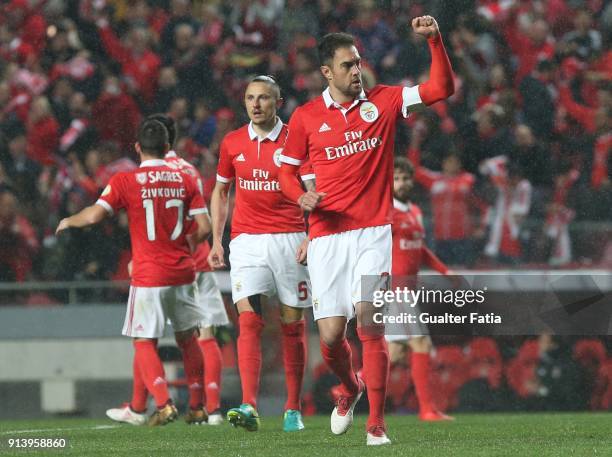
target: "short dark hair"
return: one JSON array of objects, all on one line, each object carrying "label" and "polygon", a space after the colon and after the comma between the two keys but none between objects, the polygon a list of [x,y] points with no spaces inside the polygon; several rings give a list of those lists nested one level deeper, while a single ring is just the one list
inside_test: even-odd
[{"label": "short dark hair", "polygon": [[395,157],[394,162],[394,171],[397,170],[397,171],[405,173],[412,177],[414,174],[414,167],[410,161],[407,158],[403,157]]},{"label": "short dark hair", "polygon": [[154,120],[145,120],[141,125],[138,132],[137,139],[142,151],[149,155],[160,158],[163,158],[168,144],[168,132],[165,126],[160,121]]},{"label": "short dark hair", "polygon": [[256,82],[260,82],[265,83],[273,87],[278,99],[282,98],[281,97],[281,91],[280,86],[275,78],[271,75],[259,75],[250,80],[251,83]]},{"label": "short dark hair", "polygon": [[168,133],[168,142],[171,148],[175,143],[177,134],[176,131],[176,124],[175,120],[171,117],[165,114],[161,113],[155,113],[148,116],[145,120],[153,120],[161,122],[165,127]]},{"label": "short dark hair", "polygon": [[337,33],[330,33],[325,35],[318,44],[318,50],[319,60],[321,65],[328,65],[333,59],[336,50],[339,48],[355,46],[355,40],[353,36],[346,33],[339,32]]}]

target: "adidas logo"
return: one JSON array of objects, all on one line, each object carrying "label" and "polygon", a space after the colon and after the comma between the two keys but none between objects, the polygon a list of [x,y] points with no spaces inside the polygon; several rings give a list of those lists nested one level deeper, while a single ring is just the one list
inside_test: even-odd
[{"label": "adidas logo", "polygon": [[217,389],[219,388],[217,383],[216,382],[212,382],[208,384],[207,385],[206,387],[210,389]]},{"label": "adidas logo", "polygon": [[319,133],[329,131],[332,129],[324,122],[320,127],[319,129]]},{"label": "adidas logo", "polygon": [[161,377],[157,377],[152,384],[156,386],[162,384],[166,384],[166,380]]},{"label": "adidas logo", "polygon": [[242,162],[246,161],[245,157],[244,157],[243,153],[241,153],[237,156],[236,161],[238,162]]},{"label": "adidas logo", "polygon": [[138,324],[138,326],[134,329],[137,331],[144,331],[144,326],[143,328],[142,324]]}]

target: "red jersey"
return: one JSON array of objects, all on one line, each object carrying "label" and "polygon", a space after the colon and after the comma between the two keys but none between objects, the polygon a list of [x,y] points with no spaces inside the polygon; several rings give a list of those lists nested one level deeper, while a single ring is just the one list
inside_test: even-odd
[{"label": "red jersey", "polygon": [[470,209],[473,198],[472,190],[475,182],[475,177],[471,173],[462,172],[454,176],[447,176],[442,173],[430,170],[420,165],[420,151],[412,147],[407,154],[415,168],[415,180],[430,192],[433,217],[434,239],[439,240],[458,240],[468,238],[471,233]]},{"label": "red jersey", "polygon": [[[271,132],[264,138],[259,138],[251,124],[231,132],[225,136],[220,147],[220,155],[217,173],[217,182],[228,183],[236,179],[236,193],[235,206],[232,218],[231,237],[233,238],[242,233],[253,234],[286,233],[303,232],[305,228],[303,212],[296,202],[291,202],[281,193],[278,176],[281,163],[279,159],[287,136],[287,128],[279,119]],[[303,180],[315,179],[308,164],[299,171]]]},{"label": "red jersey", "polygon": [[[178,157],[175,151],[169,151],[164,158],[165,162],[172,168],[175,168],[194,177],[198,185],[198,189],[204,198],[203,182],[200,174],[196,167],[186,160],[180,157]],[[199,243],[193,255],[193,258],[195,262],[195,272],[209,272],[213,270],[208,263],[207,257],[210,251],[210,246],[207,240]],[[196,224],[191,224],[194,229]]]},{"label": "red jersey", "polygon": [[391,214],[394,140],[397,120],[400,115],[407,116],[409,107],[422,104],[417,85],[413,88],[379,85],[363,93],[348,107],[335,103],[327,88],[321,96],[296,109],[289,122],[289,134],[281,160],[292,165],[299,165],[309,159],[315,172],[317,192],[323,192],[327,194],[309,218],[311,238],[368,227],[391,224]]},{"label": "red jersey", "polygon": [[111,214],[124,207],[127,211],[133,256],[132,285],[143,287],[158,287],[188,284],[194,280],[194,264],[186,238],[185,217],[207,212],[207,208],[194,180],[187,175],[170,167],[161,159],[143,161],[138,169],[114,175],[96,203],[102,206]]},{"label": "red jersey", "polygon": [[446,274],[448,270],[446,266],[426,247],[424,242],[425,234],[422,218],[422,214],[421,210],[418,206],[411,203],[403,203],[394,199],[392,234],[393,243],[392,260],[392,275],[396,275],[413,276],[417,275],[422,264],[426,264],[442,274]]}]

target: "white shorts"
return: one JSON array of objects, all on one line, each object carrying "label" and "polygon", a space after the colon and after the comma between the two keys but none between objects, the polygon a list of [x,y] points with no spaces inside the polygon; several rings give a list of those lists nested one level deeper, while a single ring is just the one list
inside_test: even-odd
[{"label": "white shorts", "polygon": [[196,305],[201,308],[205,317],[201,324],[202,327],[221,326],[228,325],[229,321],[223,300],[214,275],[212,272],[196,272]]},{"label": "white shorts", "polygon": [[194,283],[184,285],[161,287],[142,287],[130,286],[128,304],[122,334],[133,338],[159,338],[163,336],[166,319],[170,321],[175,332],[185,331],[199,326],[205,318],[204,313],[200,307],[196,305],[195,298]]},{"label": "white shorts", "polygon": [[363,301],[372,303],[374,291],[387,287],[391,264],[392,242],[390,225],[385,225],[354,230],[315,238],[310,242],[308,250],[308,267],[312,284],[313,310],[315,320],[329,317],[340,316],[350,319],[355,316],[355,304]]},{"label": "white shorts", "polygon": [[310,287],[310,282],[307,268],[296,261],[296,251],[306,237],[304,232],[297,233],[259,234],[240,234],[230,242],[230,254],[229,258],[231,266],[230,274],[232,286],[232,297],[234,303],[253,295],[262,294],[268,296],[277,295],[281,303],[292,307],[305,308],[311,306]]}]

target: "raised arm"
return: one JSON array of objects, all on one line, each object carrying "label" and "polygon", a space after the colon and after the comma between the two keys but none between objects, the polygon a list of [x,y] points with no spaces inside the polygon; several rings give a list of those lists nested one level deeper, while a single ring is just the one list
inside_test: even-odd
[{"label": "raised arm", "polygon": [[442,40],[436,20],[430,16],[421,16],[412,20],[412,27],[414,32],[427,38],[432,60],[429,80],[420,84],[418,88],[421,99],[425,105],[430,105],[451,96],[454,92],[454,84],[452,68]]}]

